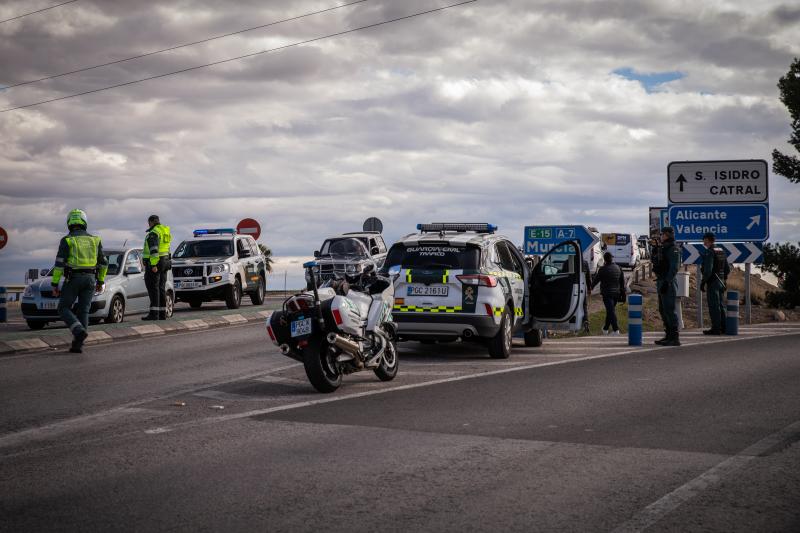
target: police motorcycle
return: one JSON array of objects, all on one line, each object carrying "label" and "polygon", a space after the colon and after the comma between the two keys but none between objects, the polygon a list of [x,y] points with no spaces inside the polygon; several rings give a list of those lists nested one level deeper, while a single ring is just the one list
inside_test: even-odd
[{"label": "police motorcycle", "polygon": [[393,281],[378,274],[374,263],[368,263],[360,274],[338,274],[318,287],[315,271],[316,261],[303,264],[309,274],[312,290],[291,296],[284,302],[282,310],[274,312],[267,321],[268,334],[273,343],[280,347],[282,354],[303,363],[308,380],[318,392],[329,393],[338,390],[344,375],[371,369],[381,381],[392,381],[398,372],[397,331],[391,315],[394,296]]}]

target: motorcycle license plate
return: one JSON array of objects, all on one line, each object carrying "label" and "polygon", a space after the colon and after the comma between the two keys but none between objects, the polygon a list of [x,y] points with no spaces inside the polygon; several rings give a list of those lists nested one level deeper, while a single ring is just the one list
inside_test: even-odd
[{"label": "motorcycle license plate", "polygon": [[448,293],[449,287],[445,286],[435,286],[413,285],[407,287],[407,296],[424,296],[447,297]]},{"label": "motorcycle license plate", "polygon": [[296,337],[300,336],[309,335],[312,333],[312,321],[311,317],[306,319],[293,321],[291,324],[291,337]]}]

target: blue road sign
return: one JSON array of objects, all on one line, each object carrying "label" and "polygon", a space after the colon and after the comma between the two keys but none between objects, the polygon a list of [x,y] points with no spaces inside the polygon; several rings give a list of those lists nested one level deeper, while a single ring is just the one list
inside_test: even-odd
[{"label": "blue road sign", "polygon": [[535,255],[543,255],[549,252],[557,245],[565,241],[571,240],[580,242],[582,253],[592,247],[599,239],[596,235],[589,231],[586,227],[573,225],[569,226],[529,226],[525,228],[524,250],[526,254]]},{"label": "blue road sign", "polygon": [[710,232],[715,234],[717,242],[762,242],[767,240],[769,236],[769,213],[767,204],[714,204],[702,205],[688,204],[686,205],[670,205],[668,217],[671,225],[675,231],[675,239],[680,242],[701,241],[705,233]]},{"label": "blue road sign", "polygon": [[[761,243],[717,243],[716,247],[721,248],[725,251],[728,262],[740,264],[745,263],[763,264],[763,249]],[[683,264],[701,264],[705,248],[702,243],[683,243],[682,248],[682,260]]]}]

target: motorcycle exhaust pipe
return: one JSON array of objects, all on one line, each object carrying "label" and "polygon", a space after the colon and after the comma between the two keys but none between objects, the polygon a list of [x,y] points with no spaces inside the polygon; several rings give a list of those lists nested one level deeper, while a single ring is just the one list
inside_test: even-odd
[{"label": "motorcycle exhaust pipe", "polygon": [[328,334],[327,339],[328,343],[351,355],[360,357],[361,353],[361,348],[359,344],[343,337],[335,333],[332,332]]},{"label": "motorcycle exhaust pipe", "polygon": [[285,355],[289,355],[291,351],[291,347],[287,344],[281,344],[279,348],[282,354]]}]

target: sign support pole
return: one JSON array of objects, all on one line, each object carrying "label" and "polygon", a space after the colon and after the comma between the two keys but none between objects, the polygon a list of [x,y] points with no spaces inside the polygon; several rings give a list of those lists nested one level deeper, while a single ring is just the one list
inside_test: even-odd
[{"label": "sign support pole", "polygon": [[751,263],[745,263],[745,278],[744,282],[745,298],[745,324],[750,325],[751,323]]},{"label": "sign support pole", "polygon": [[698,264],[696,271],[696,280],[697,320],[698,327],[701,329],[703,328],[703,311],[702,292],[700,289],[700,284],[702,280],[702,265]]}]

